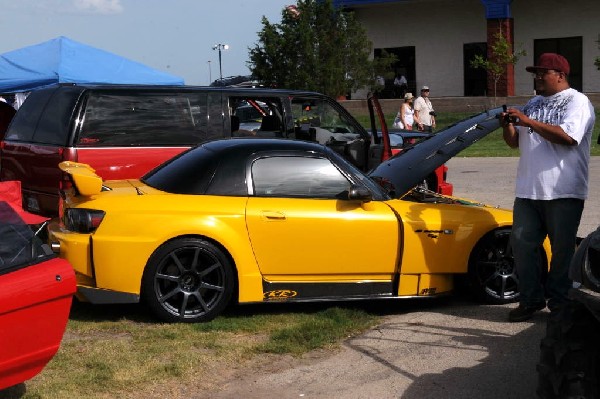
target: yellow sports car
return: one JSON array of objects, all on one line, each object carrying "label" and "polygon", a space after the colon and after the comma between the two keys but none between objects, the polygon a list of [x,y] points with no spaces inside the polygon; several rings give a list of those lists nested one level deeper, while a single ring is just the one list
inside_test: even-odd
[{"label": "yellow sports car", "polygon": [[[509,244],[512,212],[465,200],[447,197],[417,187],[424,177],[460,150],[499,127],[494,111],[470,118],[425,140],[382,163],[369,174],[363,173],[328,146],[310,142],[281,139],[239,138],[206,142],[156,168],[141,179],[103,182],[88,165],[64,162],[60,168],[71,176],[75,188],[66,194],[62,219],[52,222],[49,233],[54,248],[73,265],[78,278],[78,298],[95,303],[122,303],[144,301],[158,318],[168,321],[196,322],[214,319],[230,302],[305,301],[409,297],[428,297],[450,293],[455,288],[455,277],[463,275],[467,288],[482,300],[501,304],[518,299],[518,285]],[[541,251],[541,267],[547,267],[546,252]]]}]

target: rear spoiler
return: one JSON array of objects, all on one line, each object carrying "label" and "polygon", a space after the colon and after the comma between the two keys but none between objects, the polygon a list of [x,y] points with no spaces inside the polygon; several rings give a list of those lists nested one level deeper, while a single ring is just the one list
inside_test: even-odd
[{"label": "rear spoiler", "polygon": [[96,174],[94,169],[87,164],[68,161],[64,161],[59,164],[59,168],[65,173],[69,175],[78,194],[85,196],[92,196],[98,194],[102,191],[102,178]]}]

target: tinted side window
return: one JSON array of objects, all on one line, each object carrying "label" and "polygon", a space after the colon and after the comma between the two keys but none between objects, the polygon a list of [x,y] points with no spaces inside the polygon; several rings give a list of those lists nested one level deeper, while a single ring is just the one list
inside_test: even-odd
[{"label": "tinted side window", "polygon": [[78,146],[167,146],[178,145],[187,146],[194,145],[214,137],[215,133],[208,133],[208,114],[209,106],[206,93],[142,93],[127,94],[113,93],[91,93],[87,103],[83,123],[78,140]]},{"label": "tinted side window", "polygon": [[17,141],[30,142],[33,140],[34,133],[40,117],[53,93],[58,89],[56,88],[50,89],[40,90],[28,96],[13,119],[9,129],[5,135],[5,139]]},{"label": "tinted side window", "polygon": [[164,164],[161,165],[142,177],[142,181],[146,184],[157,189],[170,193],[183,194],[204,194],[214,174],[218,164],[218,160],[213,157],[212,154],[202,147],[197,147],[183,153]]},{"label": "tinted side window", "polygon": [[59,90],[53,94],[42,115],[33,138],[33,142],[65,146],[70,145],[70,132],[72,131],[74,118],[71,117],[75,111],[77,100],[81,92],[79,89],[74,89],[64,88],[63,90]]},{"label": "tinted side window", "polygon": [[349,189],[350,183],[345,177],[328,159],[324,158],[293,156],[278,156],[274,157],[262,158],[255,161],[252,166],[252,176],[255,196],[282,197],[321,198],[334,199]]}]

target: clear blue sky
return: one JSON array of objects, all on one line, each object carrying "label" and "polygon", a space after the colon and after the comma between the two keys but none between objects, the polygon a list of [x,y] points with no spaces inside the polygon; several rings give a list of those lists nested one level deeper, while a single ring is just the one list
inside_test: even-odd
[{"label": "clear blue sky", "polygon": [[248,47],[252,47],[257,41],[257,34],[262,28],[261,19],[263,15],[272,23],[280,23],[282,10],[286,5],[295,4],[295,0],[0,0],[0,53],[43,42],[61,36],[113,53],[162,71],[182,77],[188,85],[209,85],[209,72],[213,80],[219,77],[218,51],[211,50],[214,44],[229,44],[229,50],[222,52],[222,64],[223,76],[247,75]]}]

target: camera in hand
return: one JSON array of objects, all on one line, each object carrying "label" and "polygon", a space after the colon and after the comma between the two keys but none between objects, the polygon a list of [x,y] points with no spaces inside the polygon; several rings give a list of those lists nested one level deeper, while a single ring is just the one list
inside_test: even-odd
[{"label": "camera in hand", "polygon": [[515,124],[519,122],[519,118],[514,116],[509,116],[511,115],[507,114],[503,116],[503,121],[505,124],[509,124],[511,123]]},{"label": "camera in hand", "polygon": [[435,111],[430,111],[429,114],[430,115],[434,117],[438,116],[437,115]]},{"label": "camera in hand", "polygon": [[505,113],[505,115],[499,114],[497,116],[498,119],[502,118],[503,124],[508,124],[512,123],[515,124],[519,122],[519,118],[514,116],[511,116],[505,112],[507,112],[507,106],[503,104],[502,109],[503,107],[503,113]]}]

